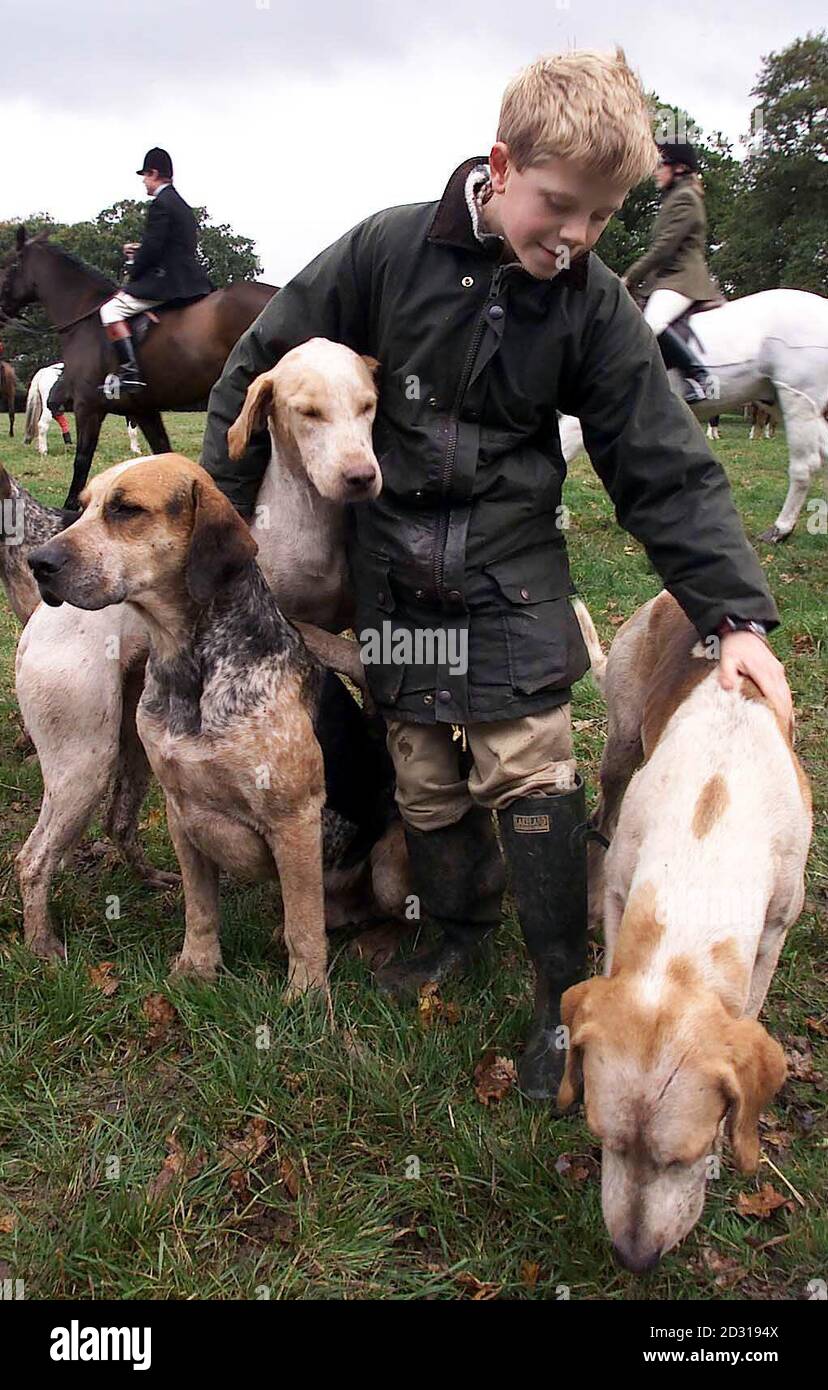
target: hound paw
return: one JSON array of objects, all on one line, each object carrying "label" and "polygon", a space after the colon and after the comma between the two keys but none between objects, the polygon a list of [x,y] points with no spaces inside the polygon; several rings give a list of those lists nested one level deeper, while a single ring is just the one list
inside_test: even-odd
[{"label": "hound paw", "polygon": [[325,967],[315,967],[302,962],[291,962],[289,981],[283,996],[284,1001],[287,1005],[311,990],[325,990],[327,986],[327,976]]},{"label": "hound paw", "polygon": [[33,954],[43,959],[66,962],[66,946],[49,930],[42,930],[32,937],[26,943]]},{"label": "hound paw", "polygon": [[221,960],[220,956],[199,956],[187,955],[183,952],[174,958],[171,964],[170,975],[171,980],[186,978],[199,980],[209,983],[214,983],[217,979]]}]

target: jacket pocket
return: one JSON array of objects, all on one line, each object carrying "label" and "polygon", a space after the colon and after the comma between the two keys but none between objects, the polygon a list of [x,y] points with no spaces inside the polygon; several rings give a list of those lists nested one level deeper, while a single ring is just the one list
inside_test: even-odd
[{"label": "jacket pocket", "polygon": [[531,695],[548,687],[568,687],[588,669],[589,660],[569,598],[572,586],[565,552],[545,551],[488,564],[486,571],[497,587],[501,600],[501,620],[505,633],[510,683],[519,693]]},{"label": "jacket pocket", "polygon": [[366,675],[372,695],[379,704],[394,704],[397,700],[405,671],[401,662],[386,662],[381,659],[392,651],[394,622],[393,618],[397,605],[390,578],[390,559],[376,553],[363,551],[354,569],[357,610],[356,632],[360,643]]}]

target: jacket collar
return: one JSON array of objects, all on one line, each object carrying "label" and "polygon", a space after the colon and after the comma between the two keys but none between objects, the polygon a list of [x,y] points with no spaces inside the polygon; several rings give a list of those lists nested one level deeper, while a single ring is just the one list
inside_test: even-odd
[{"label": "jacket collar", "polygon": [[[466,181],[471,170],[477,166],[488,162],[487,156],[483,155],[465,161],[453,172],[447,184],[428,231],[426,239],[434,243],[454,246],[483,255],[490,259],[497,259],[501,248],[497,242],[488,247],[475,237],[465,197]],[[590,252],[586,252],[575,259],[568,269],[562,270],[553,278],[554,283],[563,282],[579,290],[586,289]]]}]

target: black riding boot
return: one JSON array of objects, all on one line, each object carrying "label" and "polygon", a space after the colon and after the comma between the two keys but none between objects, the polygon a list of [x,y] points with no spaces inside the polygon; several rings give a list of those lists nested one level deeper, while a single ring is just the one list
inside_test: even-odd
[{"label": "black riding boot", "polygon": [[460,821],[443,828],[424,832],[405,825],[413,891],[419,896],[421,916],[442,930],[442,938],[435,946],[424,950],[407,960],[393,960],[376,974],[379,989],[396,998],[415,997],[423,985],[432,981],[439,983],[451,974],[462,974],[483,956],[483,942],[500,923],[502,896],[505,884],[505,870],[495,834],[491,811],[475,806]]},{"label": "black riding boot", "polygon": [[709,399],[713,389],[713,382],[704,366],[690,349],[684,339],[672,328],[668,326],[657,339],[666,368],[677,368],[685,378],[684,400],[691,405]]},{"label": "black riding boot", "polygon": [[587,920],[586,853],[584,835],[586,818],[584,785],[580,778],[575,789],[558,794],[520,798],[498,813],[503,845],[511,879],[511,885],[526,946],[535,970],[536,986],[532,1031],[517,1071],[521,1090],[531,1099],[544,1100],[554,1098],[563,1072],[566,1055],[559,1032],[561,994],[584,976],[586,962]]},{"label": "black riding boot", "polygon": [[144,389],[146,384],[142,378],[137,362],[131,337],[125,336],[112,340],[111,344],[115,352],[119,365],[117,373],[110,373],[101,388],[108,400],[117,400],[124,396],[134,394]]}]

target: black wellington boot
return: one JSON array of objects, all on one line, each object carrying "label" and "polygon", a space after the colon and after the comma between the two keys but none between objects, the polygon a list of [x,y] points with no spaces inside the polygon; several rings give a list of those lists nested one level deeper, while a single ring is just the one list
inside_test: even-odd
[{"label": "black wellington boot", "polygon": [[575,789],[555,795],[527,797],[516,800],[498,814],[511,885],[527,950],[535,970],[536,986],[532,1031],[517,1070],[521,1089],[530,1099],[545,1100],[554,1098],[563,1073],[566,1055],[559,1032],[561,994],[585,974],[587,931],[587,890],[585,832],[586,817],[584,783],[580,778]]},{"label": "black wellington boot", "polygon": [[116,338],[111,344],[114,350],[119,364],[117,373],[109,373],[101,389],[108,400],[118,400],[122,397],[136,394],[144,389],[146,384],[142,378],[135,354],[131,336]]},{"label": "black wellington boot", "polygon": [[501,922],[501,904],[505,881],[505,871],[490,811],[474,806],[460,821],[438,830],[424,831],[405,825],[413,891],[419,896],[421,916],[442,930],[442,939],[433,947],[424,950],[407,960],[394,960],[377,972],[376,979],[381,991],[397,999],[416,997],[421,987],[430,981],[441,983],[448,975],[462,974],[484,956],[484,941]]},{"label": "black wellington boot", "polygon": [[704,366],[690,349],[682,337],[672,327],[666,327],[659,336],[657,340],[666,367],[679,369],[685,379],[684,400],[691,405],[707,400],[713,396],[714,383]]}]

